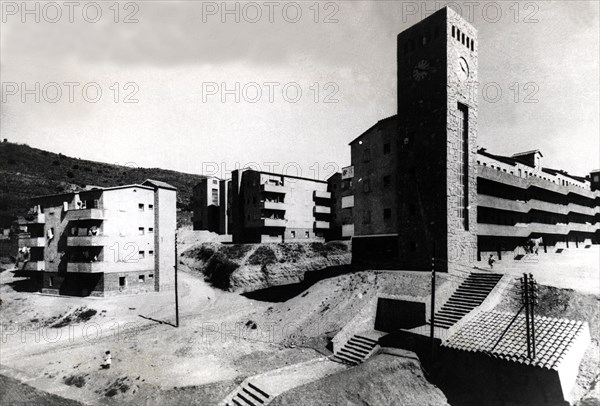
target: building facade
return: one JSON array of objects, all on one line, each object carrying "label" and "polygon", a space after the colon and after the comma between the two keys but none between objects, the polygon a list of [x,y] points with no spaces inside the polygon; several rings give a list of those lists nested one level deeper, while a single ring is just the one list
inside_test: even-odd
[{"label": "building facade", "polygon": [[78,192],[38,197],[33,199],[35,205],[30,215],[18,221],[21,232],[19,236],[20,264],[18,269],[31,276],[41,278],[42,292],[50,294],[84,296],[105,296],[119,294],[131,294],[172,289],[174,285],[176,214],[176,188],[162,181],[148,180],[140,184],[86,190]]},{"label": "building facade", "polygon": [[247,169],[233,171],[231,182],[231,230],[234,243],[250,243],[296,241],[324,240],[330,228],[331,214],[331,194],[328,190],[328,182]]},{"label": "building facade", "polygon": [[193,189],[192,202],[193,215],[192,220],[194,230],[207,230],[213,232],[220,233],[220,227],[221,187],[220,185],[221,181],[215,177],[207,177],[199,182]]}]

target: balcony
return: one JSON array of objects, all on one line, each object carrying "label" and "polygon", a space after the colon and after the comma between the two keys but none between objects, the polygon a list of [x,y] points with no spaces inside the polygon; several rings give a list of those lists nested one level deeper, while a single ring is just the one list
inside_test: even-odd
[{"label": "balcony", "polygon": [[28,247],[45,247],[46,245],[46,238],[44,237],[31,237],[28,236],[24,237],[19,237],[18,244],[19,248]]},{"label": "balcony", "polygon": [[25,216],[25,217],[18,220],[18,224],[20,225],[37,224],[45,224],[45,214],[43,213],[39,213],[37,214],[31,215]]},{"label": "balcony", "polygon": [[108,262],[99,261],[97,262],[69,262],[67,265],[67,272],[80,273],[103,273],[107,271],[109,266]]},{"label": "balcony", "polygon": [[267,227],[286,227],[287,221],[286,219],[279,219],[263,218],[262,221],[262,226]]},{"label": "balcony", "polygon": [[313,212],[315,214],[330,214],[331,212],[331,208],[326,206],[316,205],[315,207],[314,205]]},{"label": "balcony", "polygon": [[331,193],[326,191],[314,191],[313,193],[313,197],[317,199],[331,199]]},{"label": "balcony", "polygon": [[330,227],[330,223],[325,221],[315,221],[314,224],[314,229],[329,229]]},{"label": "balcony", "polygon": [[274,193],[283,194],[289,192],[289,188],[286,187],[282,185],[278,185],[267,183],[261,185],[261,188],[262,192]]},{"label": "balcony", "polygon": [[45,262],[43,261],[29,261],[27,262],[26,262],[22,265],[21,270],[26,271],[44,271],[45,269]]},{"label": "balcony", "polygon": [[280,202],[275,202],[265,201],[261,204],[263,209],[274,210],[284,211],[288,209],[288,205],[286,203]]},{"label": "balcony", "polygon": [[72,236],[67,238],[67,245],[70,246],[106,246],[109,240],[108,236],[97,235],[95,236]]},{"label": "balcony", "polygon": [[107,217],[104,209],[93,208],[91,209],[84,209],[70,210],[66,212],[66,221],[89,220],[103,220]]}]

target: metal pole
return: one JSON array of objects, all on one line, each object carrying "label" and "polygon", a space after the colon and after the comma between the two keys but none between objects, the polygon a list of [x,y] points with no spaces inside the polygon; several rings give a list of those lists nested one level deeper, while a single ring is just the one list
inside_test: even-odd
[{"label": "metal pole", "polygon": [[531,306],[531,324],[532,334],[531,332],[532,338],[532,349],[533,359],[537,358],[536,357],[535,333],[534,311],[534,307],[536,298],[535,285],[535,281],[533,278],[532,273],[528,276],[530,277],[531,293],[531,301],[530,299]]},{"label": "metal pole", "polygon": [[527,348],[528,358],[532,359],[531,358],[530,334],[529,307],[529,293],[528,278],[527,274],[524,274],[524,279],[525,299],[526,321],[526,328]]},{"label": "metal pole", "polygon": [[434,333],[435,311],[435,287],[436,283],[435,260],[435,256],[432,256],[431,268],[432,268],[431,278],[432,284],[431,303],[431,307],[430,311],[431,315],[430,320],[431,318],[430,330],[431,352],[431,360],[433,363],[435,346],[434,341]]},{"label": "metal pole", "polygon": [[177,327],[179,327],[179,317],[178,294],[178,261],[177,238],[177,232],[175,232],[175,253],[174,276],[174,281],[175,303],[176,326]]}]

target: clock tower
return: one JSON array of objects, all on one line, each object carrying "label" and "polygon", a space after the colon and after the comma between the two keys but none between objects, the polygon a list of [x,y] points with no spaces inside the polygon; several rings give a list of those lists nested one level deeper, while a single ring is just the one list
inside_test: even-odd
[{"label": "clock tower", "polygon": [[397,39],[398,77],[398,206],[398,241],[399,265],[402,269],[431,270],[431,259],[435,257],[437,271],[445,271],[469,267],[476,259],[476,206],[476,176],[478,49],[477,32],[469,23],[447,6],[399,34]]}]

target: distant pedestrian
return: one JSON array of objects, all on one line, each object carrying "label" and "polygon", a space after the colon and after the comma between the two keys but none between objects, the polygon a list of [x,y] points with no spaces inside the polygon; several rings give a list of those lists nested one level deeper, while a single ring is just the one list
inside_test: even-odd
[{"label": "distant pedestrian", "polygon": [[491,269],[493,269],[493,265],[495,261],[493,254],[492,254],[489,256],[488,263]]},{"label": "distant pedestrian", "polygon": [[110,369],[112,362],[112,357],[110,351],[106,351],[105,354],[104,358],[104,362],[101,364],[101,368],[104,369]]}]

